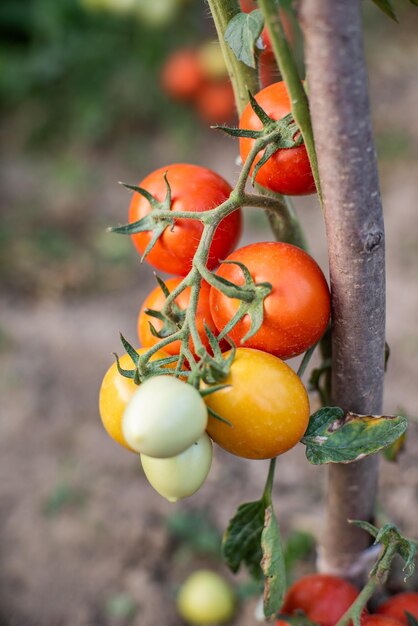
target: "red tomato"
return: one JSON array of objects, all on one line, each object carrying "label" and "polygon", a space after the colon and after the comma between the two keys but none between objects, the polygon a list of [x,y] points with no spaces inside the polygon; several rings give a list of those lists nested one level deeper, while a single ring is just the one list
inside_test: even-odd
[{"label": "red tomato", "polygon": [[188,49],[182,49],[173,53],[167,60],[163,68],[161,79],[162,86],[165,92],[174,99],[182,101],[189,101],[194,99],[198,93],[205,80],[198,54],[196,51]]},{"label": "red tomato", "polygon": [[[202,212],[215,208],[229,197],[231,190],[230,185],[216,173],[201,166],[186,164],[173,164],[159,169],[148,175],[139,185],[147,190],[160,201],[164,201],[167,191],[163,173],[166,173],[171,188],[172,198],[171,211],[195,211]],[[178,219],[172,228],[166,228],[147,257],[147,261],[158,269],[173,274],[184,276],[190,271],[194,254],[198,246],[203,229],[202,222],[192,219]],[[235,248],[241,233],[242,218],[240,208],[223,220],[217,229],[210,248],[207,266],[212,269]],[[135,192],[132,198],[129,211],[129,223],[135,222],[149,213],[151,208],[147,199]],[[133,243],[142,255],[152,237],[151,230],[132,235]]]},{"label": "red tomato", "polygon": [[[156,344],[159,340],[151,333],[149,322],[159,331],[163,325],[161,321],[145,313],[145,309],[151,309],[159,311],[163,308],[166,299],[159,285],[147,297],[139,313],[138,320],[138,334],[141,345],[149,347]],[[209,301],[210,287],[207,283],[202,282],[199,298],[195,323],[203,343],[209,349],[209,342],[204,327],[205,322],[213,333],[217,335],[217,330],[212,318],[210,311]],[[187,288],[176,298],[175,302],[181,310],[185,311],[189,307],[191,289]],[[179,353],[181,345],[181,341],[175,341],[165,347],[165,352],[174,355]],[[181,282],[182,278],[172,278],[165,281],[166,285],[170,292]],[[190,340],[190,348],[194,353],[194,345],[192,340]]]},{"label": "red tomato", "polygon": [[373,614],[375,615],[364,615],[361,620],[361,626],[400,626],[406,622],[384,615],[379,615]]},{"label": "red tomato", "polygon": [[[272,291],[264,301],[264,315],[263,324],[256,334],[245,342],[245,347],[261,350],[285,359],[298,355],[305,351],[320,339],[326,329],[330,315],[330,296],[328,286],[320,267],[306,252],[292,245],[279,242],[252,243],[232,253],[227,260],[241,262],[247,267],[256,283],[267,282],[272,285]],[[212,287],[210,297],[210,305],[213,319],[219,331],[223,329],[236,312],[240,303],[237,299],[232,299]],[[217,274],[239,285],[244,285],[244,277],[241,268],[234,264],[222,264],[218,270]],[[238,345],[250,329],[251,321],[247,314],[230,332],[229,336]]]},{"label": "red tomato", "polygon": [[229,80],[223,81],[209,82],[200,89],[196,102],[197,110],[202,120],[211,124],[219,124],[231,121],[234,117],[236,112],[234,94],[232,86]]},{"label": "red tomato", "polygon": [[301,578],[291,586],[286,595],[285,600],[280,612],[286,614],[291,614],[298,610],[303,611],[309,619],[321,626],[334,626],[357,598],[359,592],[355,587],[346,581],[336,576],[321,574],[311,574]]},{"label": "red tomato", "polygon": [[259,60],[259,66],[258,64],[260,83],[263,88],[276,82],[280,79],[280,73],[275,60],[274,56],[271,52],[265,51],[260,55]]},{"label": "red tomato", "polygon": [[400,593],[394,596],[379,606],[376,612],[381,615],[387,616],[398,620],[404,624],[408,624],[405,612],[408,612],[418,619],[418,592],[403,592],[405,593]]},{"label": "red tomato", "polygon": [[[305,145],[290,148],[278,149],[260,169],[256,177],[256,182],[276,192],[288,195],[305,195],[315,192],[315,185]],[[277,82],[261,90],[256,96],[256,100],[264,110],[272,119],[279,120],[291,112],[291,105],[286,86],[284,82]],[[249,103],[242,113],[239,126],[243,129],[258,130],[262,129],[262,124]],[[252,147],[254,140],[247,138],[240,138],[240,151],[242,160],[245,161]],[[261,158],[263,151],[256,158],[255,163]]]}]

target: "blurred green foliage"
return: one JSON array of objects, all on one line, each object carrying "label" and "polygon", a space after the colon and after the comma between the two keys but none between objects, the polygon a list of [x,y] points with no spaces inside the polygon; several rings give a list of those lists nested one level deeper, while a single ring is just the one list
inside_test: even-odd
[{"label": "blurred green foliage", "polygon": [[[170,50],[198,39],[205,24],[201,17],[202,8],[199,2],[188,3],[179,0],[131,0],[3,0],[0,4],[0,98],[3,114],[21,114],[20,132],[28,131],[28,138],[35,142],[52,138],[67,142],[76,137],[88,142],[106,141],[115,133],[121,134],[145,126],[151,130],[156,123],[171,116],[176,107],[163,96],[156,78],[163,62]],[[154,12],[147,15],[145,10],[154,7]]]}]

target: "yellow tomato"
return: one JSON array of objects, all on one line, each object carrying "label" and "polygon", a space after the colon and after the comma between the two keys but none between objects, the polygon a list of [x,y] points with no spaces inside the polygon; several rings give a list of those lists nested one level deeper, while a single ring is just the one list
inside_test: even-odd
[{"label": "yellow tomato", "polygon": [[208,41],[201,45],[198,52],[199,60],[203,71],[207,78],[216,80],[225,78],[228,74],[223,55],[220,45],[218,41]]},{"label": "yellow tomato", "polygon": [[209,570],[202,569],[197,571],[190,575],[183,584],[180,590],[177,602],[178,610],[182,618],[189,623],[202,626],[229,622],[232,618],[235,612],[236,603],[233,591],[228,582],[222,577],[216,573]]},{"label": "yellow tomato", "polygon": [[[99,399],[99,409],[100,415],[103,425],[109,436],[121,445],[130,450],[134,451],[132,447],[127,443],[122,432],[122,416],[129,401],[139,387],[133,381],[119,374],[116,363],[113,364],[106,373],[103,379],[100,390]],[[133,364],[129,355],[125,354],[120,358],[120,364],[122,369],[133,369]],[[170,355],[160,350],[155,353],[151,359],[152,361],[160,359],[166,358]],[[143,348],[136,350],[140,354],[144,354],[148,348]]]},{"label": "yellow tomato", "polygon": [[238,348],[228,376],[222,383],[230,386],[207,396],[205,400],[208,407],[230,422],[230,426],[213,417],[209,418],[207,432],[216,443],[229,452],[238,456],[251,459],[265,459],[274,457],[292,448],[302,437],[307,427],[309,418],[309,402],[306,390],[300,379],[292,369],[280,359],[268,353],[248,348]]},{"label": "yellow tomato", "polygon": [[142,466],[145,474],[152,487],[161,495],[171,502],[190,496],[196,492],[203,484],[210,470],[212,459],[212,442],[207,434],[203,433],[201,437],[181,454],[170,458],[155,458],[140,454]]}]

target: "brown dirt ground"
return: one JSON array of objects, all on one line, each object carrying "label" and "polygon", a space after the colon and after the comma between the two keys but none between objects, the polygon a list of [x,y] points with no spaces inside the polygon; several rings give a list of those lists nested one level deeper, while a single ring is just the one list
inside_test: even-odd
[{"label": "brown dirt ground", "polygon": [[[174,508],[153,492],[143,477],[136,457],[124,451],[106,437],[98,419],[97,396],[101,379],[118,347],[118,330],[134,338],[136,310],[153,281],[149,268],[140,266],[132,253],[130,277],[120,288],[111,282],[109,290],[65,299],[54,293],[32,300],[18,298],[12,293],[3,295],[1,311],[0,391],[1,403],[0,444],[0,624],[19,626],[113,626],[129,622],[114,618],[106,607],[110,597],[126,593],[137,607],[130,623],[135,626],[176,625],[181,623],[174,610],[174,592],[187,573],[205,562],[223,571],[219,562],[193,555],[183,556],[165,524]],[[388,307],[387,338],[392,350],[386,384],[385,411],[390,413],[403,408],[407,413],[418,415],[418,330],[418,233],[416,224],[418,122],[417,41],[410,38],[400,54],[400,44],[387,49],[384,63],[379,54],[370,53],[371,83],[376,128],[389,151],[393,143],[387,133],[406,133],[410,152],[382,161],[381,171],[387,233]],[[309,466],[300,446],[279,460],[275,488],[276,509],[285,534],[294,526],[321,533],[326,470]],[[246,462],[216,450],[213,468],[205,486],[194,498],[173,507],[190,511],[206,506],[214,523],[222,529],[239,503],[259,497],[266,472],[266,462]],[[407,448],[397,465],[382,463],[380,499],[388,514],[409,534],[417,536],[418,496],[418,426],[412,422]],[[96,166],[101,171],[99,197],[86,194],[81,198],[83,211],[118,222],[126,202],[114,182],[121,178],[135,180],[138,171],[107,156],[97,157]],[[203,135],[194,147],[195,161],[216,168],[232,181],[237,173],[235,144],[223,138]],[[17,155],[12,165],[5,165],[9,205],[38,188],[43,165],[31,158]],[[325,240],[318,206],[311,198],[295,202],[308,234],[314,254],[326,268]],[[163,149],[166,162],[176,159],[177,145],[162,144],[163,137],[154,141],[149,161],[152,166],[160,165]],[[253,616],[254,601],[249,601],[235,622],[245,626],[256,623]],[[269,237],[267,231],[252,219],[248,239]],[[48,191],[43,199],[52,204],[55,191]],[[25,174],[24,189],[13,184]]]}]

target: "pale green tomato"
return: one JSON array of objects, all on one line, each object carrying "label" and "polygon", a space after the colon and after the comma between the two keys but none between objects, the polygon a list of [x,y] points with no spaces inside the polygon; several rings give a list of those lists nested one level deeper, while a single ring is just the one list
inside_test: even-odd
[{"label": "pale green tomato", "polygon": [[191,624],[203,626],[213,624],[219,624],[227,622],[231,620],[235,612],[236,604],[234,594],[230,585],[225,579],[216,573],[209,570],[202,569],[195,572],[190,576],[186,580],[182,586],[177,601],[177,608],[182,618]]},{"label": "pale green tomato", "polygon": [[136,10],[139,20],[149,27],[156,28],[165,26],[171,22],[172,22],[175,17],[178,10],[178,0],[137,0]]},{"label": "pale green tomato", "polygon": [[159,458],[169,458],[179,454],[191,446],[205,431],[208,417],[207,408],[198,391],[192,386],[172,376],[157,376],[147,380],[140,385],[128,403],[122,419],[122,430],[125,440],[132,449],[148,456]]},{"label": "pale green tomato", "polygon": [[140,458],[144,472],[149,482],[157,492],[171,502],[190,496],[196,492],[203,484],[210,470],[212,459],[212,442],[205,432],[197,441],[179,455],[169,458],[154,458],[141,454]]}]

